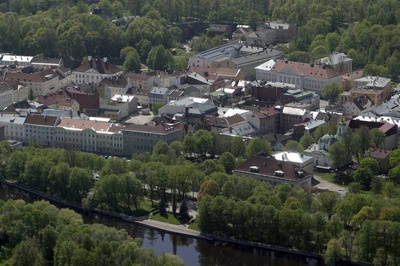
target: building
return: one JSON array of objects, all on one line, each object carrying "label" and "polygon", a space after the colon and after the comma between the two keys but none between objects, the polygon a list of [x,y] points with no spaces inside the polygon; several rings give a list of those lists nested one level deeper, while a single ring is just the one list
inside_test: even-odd
[{"label": "building", "polygon": [[15,102],[28,99],[28,87],[24,85],[18,81],[12,80],[0,80],[0,86],[8,86],[13,92],[12,101]]},{"label": "building", "polygon": [[1,82],[0,85],[0,110],[4,110],[4,109],[14,103],[14,90],[12,86],[5,82]]},{"label": "building", "polygon": [[342,105],[345,109],[345,113],[346,117],[350,117],[351,118],[357,116],[358,116],[371,110],[372,110],[375,105],[373,101],[370,99],[368,95],[363,95],[352,98],[351,93],[342,93],[341,95],[341,99],[346,98],[351,100],[343,103],[342,104]]},{"label": "building", "polygon": [[0,65],[13,65],[21,67],[30,66],[33,58],[32,56],[24,56],[9,54],[0,54]]},{"label": "building", "polygon": [[36,101],[43,104],[45,108],[49,108],[63,110],[67,110],[78,111],[80,110],[80,106],[78,102],[74,99],[73,99],[63,90],[45,95],[40,95],[40,96],[36,98]]},{"label": "building", "polygon": [[284,23],[284,22],[279,20],[275,21],[267,22],[263,25],[258,26],[255,33],[258,37],[258,41],[264,44],[287,43],[291,41],[295,37],[297,33],[297,25],[295,24]]},{"label": "building", "polygon": [[247,121],[242,121],[229,126],[230,127],[221,130],[220,134],[221,136],[232,137],[236,137],[251,138],[257,135],[257,130]]},{"label": "building", "polygon": [[204,121],[205,127],[208,130],[220,130],[228,128],[233,125],[246,120],[241,116],[237,114],[236,115],[228,117],[222,117],[207,115],[204,117]]},{"label": "building", "polygon": [[[111,118],[112,120],[119,121],[124,118],[128,116],[137,112],[138,101],[136,97],[132,95],[124,95],[116,94],[109,100],[102,100],[100,106],[100,111],[97,115]],[[106,115],[114,113],[116,115]]]},{"label": "building", "polygon": [[283,183],[287,183],[293,186],[297,186],[309,191],[311,190],[311,184],[312,174],[309,173],[295,165],[293,162],[287,161],[278,160],[272,156],[268,156],[265,152],[260,152],[247,160],[240,165],[240,166],[233,170],[233,174],[240,175],[240,176],[253,178],[262,181],[267,182],[274,186]]},{"label": "building", "polygon": [[135,88],[139,90],[144,92],[148,92],[152,87],[159,87],[160,85],[160,77],[156,76],[153,72],[153,74],[129,73],[127,75],[127,79],[130,84]]},{"label": "building", "polygon": [[152,121],[148,123],[143,125],[130,125],[122,130],[123,138],[124,156],[131,156],[135,154],[144,153],[150,153],[157,142],[163,142],[170,143],[177,140],[181,141],[183,139],[185,131],[184,123],[176,123],[172,124],[164,123],[159,123]]},{"label": "building", "polygon": [[379,166],[379,173],[382,174],[386,174],[389,172],[390,168],[389,160],[391,152],[392,151],[376,148],[368,151],[364,156],[368,158],[371,158],[377,161]]},{"label": "building", "polygon": [[75,119],[63,117],[57,126],[55,132],[55,146],[67,149],[72,149],[89,152],[120,156],[123,155],[123,138],[122,131],[123,127],[117,124],[105,122],[79,119]]},{"label": "building", "polygon": [[39,72],[30,73],[16,72],[7,72],[5,76],[5,80],[17,81],[27,87],[28,92],[32,90],[32,97],[36,97],[40,95],[45,95],[51,92],[57,91],[59,88],[59,79],[57,75],[55,75],[53,69],[49,69]]},{"label": "building", "polygon": [[380,77],[374,76],[368,76],[361,78],[354,80],[354,86],[356,87],[349,91],[353,97],[357,96],[368,95],[375,104],[377,106],[381,105],[385,101],[389,100],[391,93],[392,89],[391,80],[387,78]]},{"label": "building", "polygon": [[245,119],[250,122],[252,126],[256,128],[260,134],[275,133],[279,131],[280,125],[280,121],[281,111],[275,108],[271,107],[272,108],[267,108],[260,111],[254,112],[253,113],[244,115]]},{"label": "building", "polygon": [[227,37],[227,38],[231,38],[232,36],[232,28],[230,25],[224,24],[210,24],[208,29],[207,30],[208,34],[212,35],[210,36],[223,35]]},{"label": "building", "polygon": [[73,88],[67,88],[67,90],[66,91],[70,98],[78,102],[80,110],[79,111],[84,113],[87,114],[95,114],[100,107],[100,98],[98,94],[96,93],[87,93],[80,87],[75,87]]},{"label": "building", "polygon": [[170,89],[165,87],[153,87],[149,92],[149,102],[150,106],[151,106],[156,103],[159,104],[166,104],[167,102],[168,96],[170,93]]},{"label": "building", "polygon": [[116,94],[123,95],[127,94],[128,91],[131,87],[131,85],[125,77],[121,76],[116,76],[114,77],[106,78],[102,80],[99,84],[100,87],[104,86],[104,94],[99,94],[103,97],[108,100],[110,100],[112,96]]},{"label": "building", "polygon": [[18,116],[14,114],[9,114],[4,113],[0,114],[0,125],[4,126],[4,139],[7,140],[14,140],[21,141],[19,142],[25,141],[25,128],[24,124],[26,119],[26,117]]},{"label": "building", "polygon": [[316,110],[320,108],[320,96],[316,93],[312,91],[309,91],[297,89],[288,89],[285,93],[284,95],[292,96],[296,101],[297,102],[311,105],[311,110]]},{"label": "building", "polygon": [[149,93],[141,89],[135,88],[130,88],[127,92],[128,95],[132,95],[137,98],[138,102],[138,108],[148,108],[150,107],[149,100]]},{"label": "building", "polygon": [[186,86],[188,87],[183,87],[176,89],[170,90],[170,92],[167,97],[167,102],[175,101],[183,99],[189,97],[200,97],[201,95],[200,90],[194,86]]},{"label": "building", "polygon": [[60,118],[53,116],[45,116],[38,114],[28,114],[24,123],[25,127],[25,137],[24,142],[25,144],[34,143],[37,145],[45,147],[54,147],[56,142],[55,126],[59,123]]},{"label": "building", "polygon": [[256,79],[262,81],[281,82],[296,85],[298,89],[305,90],[310,90],[320,94],[325,84],[332,82],[341,83],[341,75],[332,69],[324,65],[318,65],[296,62],[285,60],[270,60],[254,68],[256,71]]},{"label": "building", "polygon": [[45,57],[44,54],[40,54],[33,57],[30,63],[30,65],[37,69],[44,68],[44,69],[51,68],[55,69],[63,66],[63,62],[61,58],[53,58]]},{"label": "building", "polygon": [[330,67],[335,71],[340,74],[344,74],[351,73],[353,69],[352,68],[352,62],[353,60],[343,53],[333,52],[327,57],[322,58],[315,61],[315,64],[320,65],[324,65],[324,64]]},{"label": "building", "polygon": [[235,40],[241,40],[246,38],[246,36],[253,32],[252,28],[248,25],[237,25],[236,29],[232,34],[232,39]]},{"label": "building", "polygon": [[282,116],[281,131],[285,132],[291,129],[293,129],[294,125],[301,123],[311,118],[310,112],[311,108],[311,105],[304,104],[300,103],[289,103],[284,106],[282,110]]},{"label": "building", "polygon": [[300,169],[301,169],[312,175],[313,173],[313,158],[302,153],[289,151],[282,151],[284,152],[279,152],[272,155],[275,159],[281,162],[290,162]]},{"label": "building", "polygon": [[116,77],[122,75],[122,70],[117,67],[108,61],[106,57],[102,59],[93,58],[89,55],[87,61],[83,63],[77,68],[73,71],[73,75],[74,83],[77,84],[88,83],[92,83],[96,84],[100,83],[103,79],[108,78]]},{"label": "building", "polygon": [[255,76],[254,68],[260,64],[271,59],[282,58],[284,54],[283,52],[276,50],[260,48],[246,45],[239,41],[235,41],[202,52],[189,58],[189,66],[204,67],[231,68],[241,69],[245,78],[250,78]]}]

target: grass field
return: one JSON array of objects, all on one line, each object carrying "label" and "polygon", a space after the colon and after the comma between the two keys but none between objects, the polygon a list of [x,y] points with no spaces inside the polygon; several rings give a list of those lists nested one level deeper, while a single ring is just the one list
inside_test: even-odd
[{"label": "grass field", "polygon": [[191,224],[190,222],[189,229],[190,229],[198,231],[200,231],[199,227],[198,226],[198,221],[196,218]]},{"label": "grass field", "polygon": [[169,213],[165,214],[167,215],[161,215],[159,212],[158,214],[152,215],[150,219],[158,221],[172,224],[176,225],[180,225],[181,223],[173,214]]}]

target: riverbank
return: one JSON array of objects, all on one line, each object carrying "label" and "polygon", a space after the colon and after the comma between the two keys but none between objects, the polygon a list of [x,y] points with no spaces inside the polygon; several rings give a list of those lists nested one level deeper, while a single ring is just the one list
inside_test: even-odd
[{"label": "riverbank", "polygon": [[[264,244],[219,237],[214,235],[204,234],[188,228],[183,225],[175,225],[161,222],[149,219],[149,216],[133,217],[121,214],[94,209],[84,209],[82,206],[68,202],[34,190],[16,183],[6,182],[8,181],[1,181],[2,185],[10,188],[15,189],[48,201],[61,207],[69,208],[86,215],[90,214],[113,219],[117,221],[125,222],[135,224],[162,232],[171,234],[205,241],[213,245],[224,246],[224,247],[228,245],[234,248],[244,251],[259,255],[264,255],[272,257],[283,257],[298,262],[302,261],[311,265],[320,265],[323,261],[323,257],[319,254],[311,253],[275,246]],[[342,265],[368,265],[368,264],[349,262],[342,262]]]}]

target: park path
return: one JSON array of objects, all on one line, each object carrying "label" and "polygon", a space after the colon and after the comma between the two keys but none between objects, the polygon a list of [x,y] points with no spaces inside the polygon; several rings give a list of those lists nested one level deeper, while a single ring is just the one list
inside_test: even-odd
[{"label": "park path", "polygon": [[148,220],[137,221],[135,222],[155,229],[157,229],[165,231],[169,233],[173,233],[190,236],[198,238],[200,238],[200,232],[195,230],[190,229],[189,230],[188,225],[175,225],[158,221],[154,220],[146,219]]},{"label": "park path", "polygon": [[314,173],[313,180],[314,178],[317,182],[316,183],[313,187],[321,190],[325,190],[330,191],[337,192],[343,195],[348,191],[347,189],[338,185],[328,181],[315,174]]}]

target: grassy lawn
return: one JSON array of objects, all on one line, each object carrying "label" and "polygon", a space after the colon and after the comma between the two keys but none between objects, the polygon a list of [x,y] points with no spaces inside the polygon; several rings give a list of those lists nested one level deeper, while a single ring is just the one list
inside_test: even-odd
[{"label": "grassy lawn", "polygon": [[192,220],[194,221],[190,223],[189,228],[190,229],[198,231],[200,231],[199,227],[198,226],[198,220],[196,219],[194,220]]},{"label": "grassy lawn", "polygon": [[161,215],[159,212],[158,214],[152,215],[150,219],[158,221],[172,224],[176,225],[180,225],[182,223],[177,219],[179,218],[174,217],[173,214],[169,213],[165,214],[167,215]]},{"label": "grassy lawn", "polygon": [[323,179],[330,182],[335,183],[335,173],[317,173],[317,175],[321,177]]}]

